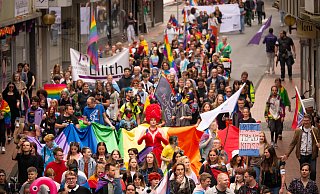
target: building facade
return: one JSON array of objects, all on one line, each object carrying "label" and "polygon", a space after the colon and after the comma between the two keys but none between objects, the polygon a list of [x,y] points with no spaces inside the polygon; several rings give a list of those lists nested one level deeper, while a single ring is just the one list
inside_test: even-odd
[{"label": "building facade", "polygon": [[[9,81],[11,81],[12,74],[17,68],[17,63],[29,63],[31,67],[31,71],[35,73],[36,78],[36,87],[40,87],[45,83],[51,83],[51,73],[52,69],[55,64],[61,64],[65,71],[70,64],[70,47],[86,54],[91,13],[95,14],[99,37],[98,46],[100,50],[105,50],[107,45],[112,45],[119,41],[126,42],[126,36],[125,23],[128,12],[133,12],[137,22],[136,29],[136,35],[147,32],[149,28],[163,22],[163,1],[151,0],[52,0],[48,1],[26,0],[0,0],[0,39],[1,43],[0,50],[1,77],[0,86],[3,89]],[[54,24],[46,24],[43,17],[48,14],[53,15],[55,19]]]},{"label": "building facade", "polygon": [[[43,56],[43,60],[47,65],[43,68],[43,72],[50,72],[55,64],[62,64],[63,69],[67,69],[70,64],[70,48],[76,49],[83,53],[86,53],[91,13],[94,12],[99,36],[98,46],[99,50],[103,51],[106,49],[106,45],[112,45],[120,41],[127,42],[125,25],[127,14],[132,11],[137,21],[136,30],[136,35],[147,32],[149,28],[163,22],[163,2],[155,0],[91,0],[89,4],[87,0],[70,0],[73,4],[69,6],[56,6],[51,3],[48,9],[41,10],[51,14],[53,10],[56,15],[56,20],[55,25],[52,25],[49,32],[42,31],[44,41],[42,45],[44,53],[47,55]],[[49,74],[42,78],[45,82],[50,82],[51,78]]]},{"label": "building facade", "polygon": [[17,63],[28,63],[31,67],[31,71],[37,73],[37,52],[38,44],[37,39],[38,33],[36,29],[37,21],[38,18],[41,17],[41,13],[36,12],[32,9],[32,5],[31,1],[27,0],[0,0],[0,39],[1,43],[0,48],[0,57],[1,71],[0,88],[3,89],[6,87],[7,83],[11,81],[13,73],[17,70]]},{"label": "building facade", "polygon": [[280,9],[284,10],[288,14],[292,15],[296,20],[296,27],[297,33],[300,38],[300,45],[295,46],[300,46],[301,66],[301,89],[300,93],[303,93],[305,91],[310,90],[311,92],[307,93],[305,97],[314,97],[316,104],[316,108],[319,114],[320,106],[320,62],[320,0],[280,0]]}]

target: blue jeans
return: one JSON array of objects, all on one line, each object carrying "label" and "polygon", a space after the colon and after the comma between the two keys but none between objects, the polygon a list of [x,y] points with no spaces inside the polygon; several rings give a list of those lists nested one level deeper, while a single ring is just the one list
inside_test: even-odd
[{"label": "blue jeans", "polygon": [[240,17],[240,28],[241,26],[240,32],[243,32],[245,27],[245,17],[246,16],[242,15]]},{"label": "blue jeans", "polygon": [[280,188],[281,187],[277,187],[273,188],[269,188],[272,194],[279,194]]}]

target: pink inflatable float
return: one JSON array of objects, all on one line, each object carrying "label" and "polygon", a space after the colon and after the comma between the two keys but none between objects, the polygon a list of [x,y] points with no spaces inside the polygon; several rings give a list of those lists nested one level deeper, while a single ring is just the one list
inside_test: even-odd
[{"label": "pink inflatable float", "polygon": [[56,194],[58,193],[57,188],[54,182],[51,178],[46,177],[42,177],[37,179],[31,184],[30,189],[30,193],[32,194],[36,194],[40,191],[40,187],[41,185],[45,185],[48,186],[51,194]]}]

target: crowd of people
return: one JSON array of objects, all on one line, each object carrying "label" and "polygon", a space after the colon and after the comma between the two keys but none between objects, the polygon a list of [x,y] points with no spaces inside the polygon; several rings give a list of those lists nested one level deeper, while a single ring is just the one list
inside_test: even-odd
[{"label": "crowd of people", "polygon": [[[59,99],[49,99],[47,90],[39,89],[33,94],[32,89],[35,84],[35,77],[29,68],[29,64],[18,64],[18,69],[0,96],[0,139],[1,152],[5,153],[6,141],[17,143],[11,159],[18,161],[18,186],[7,182],[5,170],[0,169],[0,193],[11,193],[18,188],[21,194],[29,193],[31,184],[38,178],[44,176],[51,178],[60,193],[106,193],[111,194],[156,193],[160,181],[167,181],[167,190],[172,194],[214,194],[235,193],[239,194],[278,193],[302,193],[319,194],[316,182],[316,161],[318,154],[320,135],[312,117],[306,113],[303,119],[303,125],[295,131],[295,135],[286,154],[278,157],[276,152],[278,140],[281,140],[286,107],[291,111],[291,106],[286,89],[280,84],[284,79],[284,70],[271,86],[270,95],[267,101],[264,115],[271,132],[271,140],[270,145],[264,132],[259,134],[259,155],[254,157],[239,155],[239,150],[233,150],[229,157],[216,133],[226,128],[231,119],[234,126],[239,127],[239,123],[256,123],[250,112],[255,103],[255,95],[254,84],[250,81],[248,72],[243,71],[240,76],[234,75],[231,83],[230,74],[224,67],[223,62],[225,58],[230,59],[232,48],[225,35],[218,38],[222,15],[218,8],[213,13],[199,12],[194,8],[188,11],[187,35],[176,23],[175,16],[171,16],[164,33],[168,37],[174,61],[169,61],[162,42],[148,42],[142,34],[137,41],[131,26],[135,21],[131,14],[128,23],[130,29],[129,48],[130,57],[129,62],[130,68],[125,68],[123,76],[117,81],[110,74],[105,81],[97,81],[94,85],[80,80],[73,80],[71,66],[64,71],[59,64],[54,65],[51,77],[53,84],[65,84],[66,88],[62,90]],[[198,126],[201,121],[200,114],[213,110],[223,103],[244,85],[233,114],[221,113],[203,134],[199,143],[202,165],[198,173],[191,168],[190,159],[178,145],[178,138],[174,136],[166,137],[161,127],[168,126],[155,93],[161,75],[165,76],[175,94],[172,127]],[[134,147],[128,149],[129,160],[125,161],[119,150],[108,150],[105,142],[98,142],[96,149],[96,153],[92,153],[93,148],[80,146],[79,142],[70,142],[67,156],[54,140],[71,124],[79,129],[82,121],[85,126],[94,123],[108,126],[114,130],[122,129],[129,131],[143,123],[150,125],[146,131],[142,131],[137,144],[145,143],[146,149],[139,153],[138,149]],[[286,36],[280,36],[280,41],[272,36],[273,30],[269,30],[270,34],[265,40],[268,57],[282,54],[285,46],[290,48],[294,46]],[[286,185],[285,162],[295,147],[300,166],[301,177]],[[123,51],[123,43],[119,43],[98,54],[102,57],[115,55]],[[29,141],[28,137],[34,137],[45,145],[39,153],[37,143]],[[41,193],[50,193],[50,187],[43,185],[39,188]],[[243,5],[243,1],[232,1],[241,7],[254,1],[248,0]],[[291,61],[281,60],[281,69]],[[270,68],[274,73],[274,64],[270,64]],[[151,105],[145,106],[148,100]],[[260,24],[261,13],[258,14]],[[292,72],[288,72],[291,79]]]}]

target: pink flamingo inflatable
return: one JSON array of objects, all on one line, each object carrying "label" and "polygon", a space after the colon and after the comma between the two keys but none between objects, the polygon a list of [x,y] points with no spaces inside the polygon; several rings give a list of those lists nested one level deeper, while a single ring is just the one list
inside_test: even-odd
[{"label": "pink flamingo inflatable", "polygon": [[49,187],[50,193],[55,194],[57,194],[58,193],[57,188],[54,182],[51,178],[45,177],[41,177],[37,179],[30,185],[30,193],[32,194],[36,194],[40,191],[40,187],[41,185],[45,185]]}]

